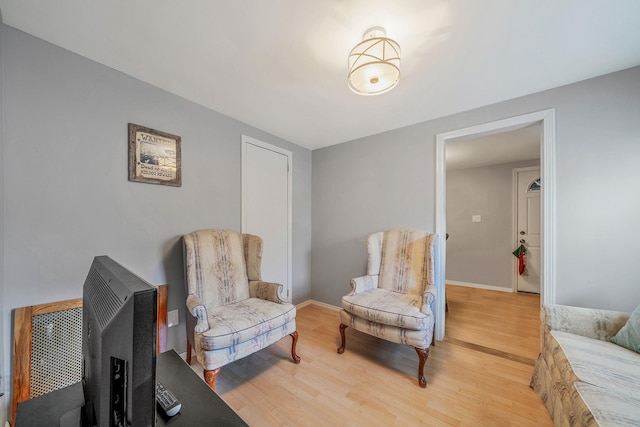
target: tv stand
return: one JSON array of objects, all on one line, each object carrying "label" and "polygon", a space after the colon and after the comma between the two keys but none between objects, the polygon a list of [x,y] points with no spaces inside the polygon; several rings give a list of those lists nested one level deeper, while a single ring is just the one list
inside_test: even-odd
[{"label": "tv stand", "polygon": [[[237,426],[248,427],[246,423],[196,374],[173,349],[157,355],[156,360],[156,379],[166,386],[182,404],[181,412],[167,420],[158,408],[156,411],[156,426],[193,426],[212,425],[233,427]],[[59,420],[58,425],[62,427],[81,427],[81,410],[84,403],[82,384],[79,382],[72,385],[23,402],[18,404],[15,427],[26,427],[57,426],[53,420]]]}]

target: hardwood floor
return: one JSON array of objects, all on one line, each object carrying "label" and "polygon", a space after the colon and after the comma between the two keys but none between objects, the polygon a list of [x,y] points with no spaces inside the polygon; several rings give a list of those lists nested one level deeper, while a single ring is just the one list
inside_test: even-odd
[{"label": "hardwood floor", "polygon": [[[413,348],[384,341],[347,328],[347,346],[344,355],[335,353],[340,341],[338,311],[315,305],[306,306],[298,311],[297,324],[300,337],[297,350],[303,361],[298,365],[292,363],[290,357],[290,339],[284,339],[268,348],[224,367],[216,381],[216,391],[250,426],[551,426],[552,422],[541,401],[528,386],[539,345],[538,296],[516,294],[448,286],[447,338],[432,348],[426,365],[427,389],[420,389],[417,384],[417,356]],[[194,362],[193,369],[202,372]]]},{"label": "hardwood floor", "polygon": [[489,349],[529,364],[533,366],[537,357],[540,346],[539,329],[540,321],[539,294],[516,293],[485,290],[459,286],[447,285],[447,294],[449,310],[446,317],[446,339],[456,343],[460,341]]}]

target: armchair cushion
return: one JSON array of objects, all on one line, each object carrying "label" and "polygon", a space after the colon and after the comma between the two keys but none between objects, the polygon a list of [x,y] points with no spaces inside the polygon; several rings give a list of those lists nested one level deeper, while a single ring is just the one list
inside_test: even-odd
[{"label": "armchair cushion", "polygon": [[422,330],[427,328],[430,315],[421,312],[422,299],[422,295],[403,294],[380,288],[351,295],[344,296],[342,300],[342,307],[351,314],[369,321],[386,325],[393,326],[405,329],[418,330]]},{"label": "armchair cushion", "polygon": [[203,333],[201,339],[202,349],[206,351],[235,346],[295,320],[296,308],[290,303],[275,303],[256,298],[250,298],[239,302],[209,309],[208,314],[209,329]]},{"label": "armchair cushion", "polygon": [[340,319],[342,324],[352,327],[354,329],[382,339],[400,344],[421,348],[428,348],[432,343],[434,324],[432,316],[427,320],[427,328],[420,330],[415,330],[386,325],[369,321],[354,315],[344,310],[340,310]]},{"label": "armchair cushion", "polygon": [[184,236],[185,244],[185,266],[187,293],[199,295],[205,307],[209,308],[237,302],[249,298],[249,293],[247,271],[244,256],[244,244],[241,234],[225,230],[200,230]]},{"label": "armchair cushion", "polygon": [[410,229],[397,229],[384,232],[380,265],[379,282],[378,287],[401,293],[417,295],[422,293],[428,286],[434,283],[432,251],[435,235],[422,230]]}]

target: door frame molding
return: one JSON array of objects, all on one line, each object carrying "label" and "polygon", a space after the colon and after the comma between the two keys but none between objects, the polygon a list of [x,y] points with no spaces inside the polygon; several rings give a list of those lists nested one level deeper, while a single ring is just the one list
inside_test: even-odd
[{"label": "door frame molding", "polygon": [[514,130],[536,124],[541,124],[540,165],[543,186],[541,194],[542,204],[542,225],[541,294],[541,304],[556,303],[556,265],[555,261],[556,245],[556,165],[555,161],[556,141],[555,108],[544,110],[447,132],[436,134],[436,181],[435,226],[438,237],[436,247],[436,272],[435,277],[437,292],[435,311],[435,337],[438,341],[445,338],[445,301],[446,241],[444,237],[446,233],[446,143]]},{"label": "door frame molding", "polygon": [[242,233],[246,233],[247,227],[247,193],[246,195],[248,169],[246,164],[247,154],[247,147],[249,144],[281,154],[287,157],[287,237],[287,287],[285,290],[285,295],[280,296],[290,302],[292,301],[293,285],[293,277],[292,273],[293,257],[292,236],[293,224],[292,191],[293,155],[291,151],[282,148],[259,140],[245,135],[241,135],[241,225]]},{"label": "door frame molding", "polygon": [[[513,187],[512,202],[512,239],[516,246],[519,240],[518,219],[518,174],[521,172],[533,171],[535,170],[541,172],[541,168],[538,166],[530,166],[528,167],[513,168],[512,173],[512,183]],[[518,284],[517,282],[519,273],[517,264],[514,263],[512,271],[512,292],[518,292]]]}]

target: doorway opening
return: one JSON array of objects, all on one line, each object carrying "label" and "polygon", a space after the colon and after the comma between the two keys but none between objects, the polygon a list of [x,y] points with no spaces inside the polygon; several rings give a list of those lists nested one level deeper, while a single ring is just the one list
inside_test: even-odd
[{"label": "doorway opening", "polygon": [[[540,170],[540,124],[535,124],[521,129],[447,143],[446,151],[447,233],[446,274],[447,284],[507,292],[512,292],[516,287],[516,282],[525,278],[532,283],[536,280],[539,262],[535,260],[539,252],[535,237],[539,243],[538,228],[522,226],[521,230],[530,228],[535,235],[518,236],[511,225],[515,226],[518,215],[517,195],[514,190],[514,170],[525,168]],[[527,269],[520,275],[514,274],[517,269],[516,261],[526,261]],[[530,252],[523,248],[521,258],[511,254],[520,246],[532,246]],[[528,204],[528,211],[537,208],[532,204]],[[529,219],[539,221],[539,215]],[[523,245],[518,242],[527,238]],[[521,218],[523,224],[528,218]]]},{"label": "doorway opening", "polygon": [[446,290],[445,284],[446,254],[446,177],[446,147],[447,143],[475,138],[520,129],[538,124],[540,125],[540,164],[543,187],[541,193],[541,214],[542,220],[541,245],[542,249],[541,266],[541,304],[555,303],[555,143],[555,109],[550,109],[457,130],[436,135],[436,232],[439,236],[436,248],[437,267],[436,272],[436,285],[438,293],[436,301],[436,314],[435,336],[438,341],[444,339],[445,331],[445,312]]}]

